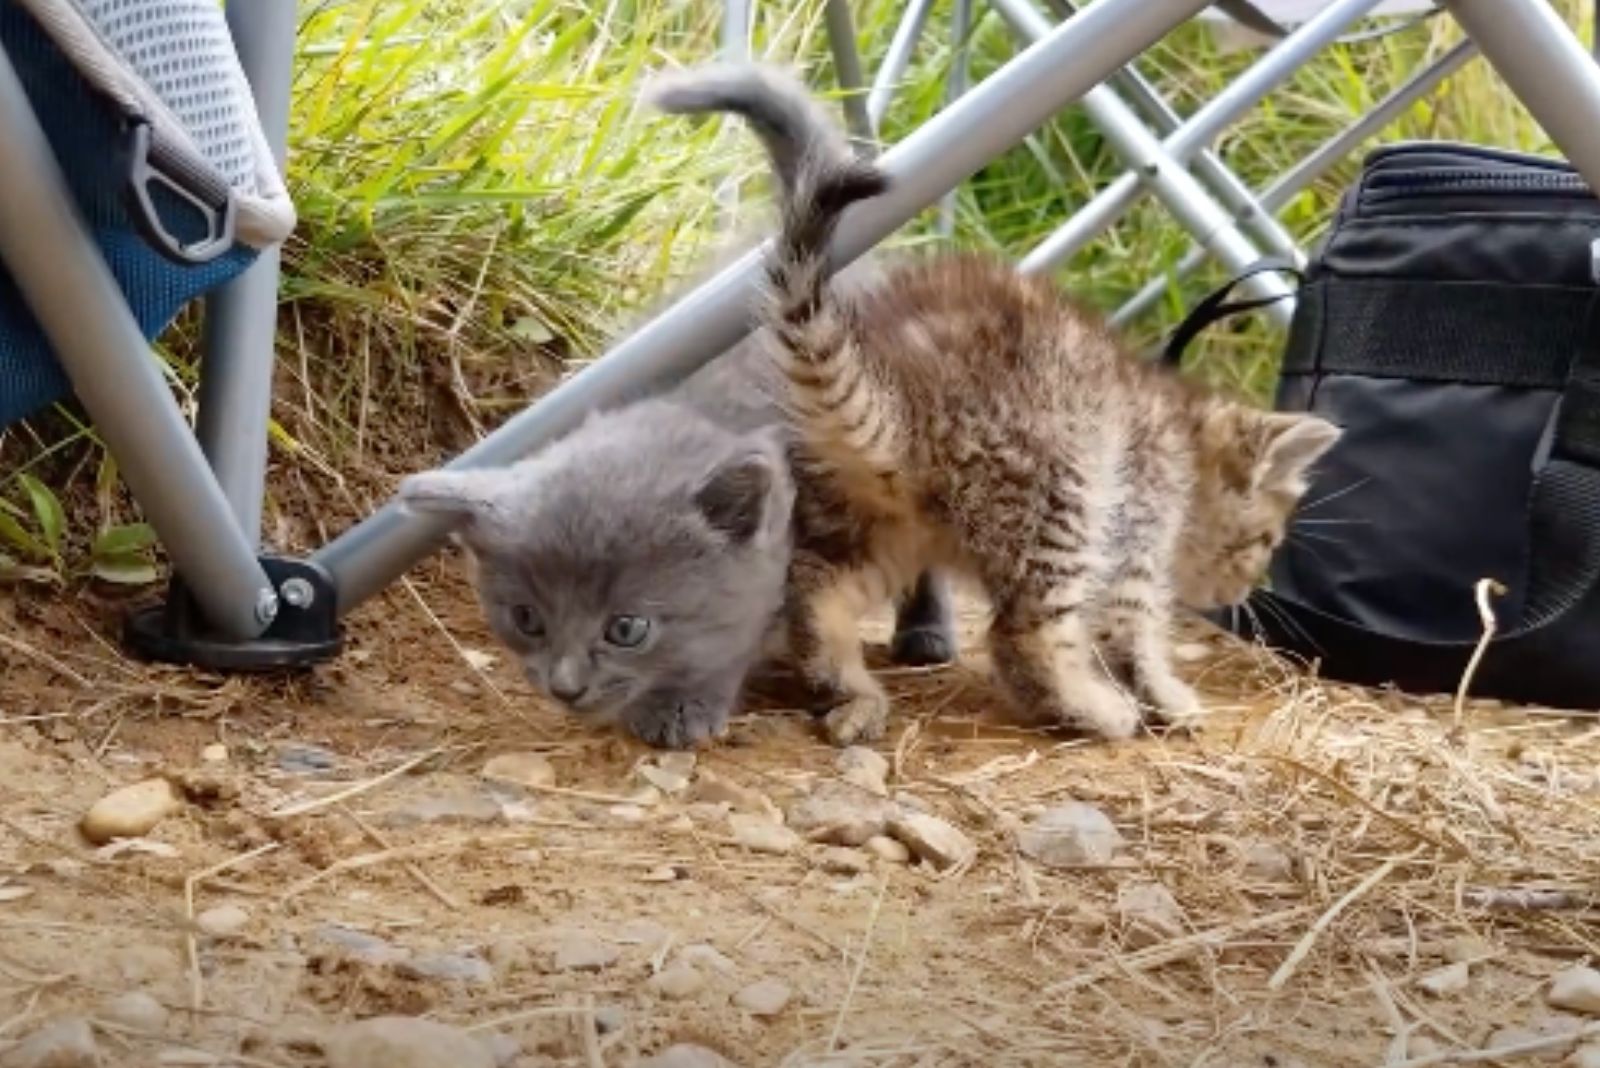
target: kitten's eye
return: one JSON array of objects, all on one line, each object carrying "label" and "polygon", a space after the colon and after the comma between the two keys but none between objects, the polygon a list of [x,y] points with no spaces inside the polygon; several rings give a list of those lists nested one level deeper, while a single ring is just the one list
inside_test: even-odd
[{"label": "kitten's eye", "polygon": [[645,640],[650,630],[650,621],[642,617],[630,615],[621,615],[611,618],[604,635],[606,642],[622,648],[632,648],[638,646]]},{"label": "kitten's eye", "polygon": [[532,607],[524,604],[512,606],[511,617],[514,625],[519,632],[528,637],[537,637],[543,634],[543,624],[538,615]]}]

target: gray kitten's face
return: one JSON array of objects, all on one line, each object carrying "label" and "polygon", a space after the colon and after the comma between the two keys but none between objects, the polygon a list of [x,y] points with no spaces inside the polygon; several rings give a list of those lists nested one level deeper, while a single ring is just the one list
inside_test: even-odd
[{"label": "gray kitten's face", "polygon": [[401,495],[413,509],[459,513],[468,520],[460,531],[475,560],[477,589],[489,624],[503,645],[516,654],[530,683],[591,723],[619,722],[649,743],[676,747],[700,743],[720,731],[782,600],[789,548],[788,525],[793,492],[778,444],[762,435],[731,435],[673,406],[653,403],[595,419],[533,461],[504,470],[426,472],[406,481]]}]

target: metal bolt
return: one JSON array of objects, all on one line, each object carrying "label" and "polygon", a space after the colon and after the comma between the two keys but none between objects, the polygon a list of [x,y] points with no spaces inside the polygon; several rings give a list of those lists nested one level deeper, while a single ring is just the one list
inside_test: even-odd
[{"label": "metal bolt", "polygon": [[305,609],[312,605],[315,599],[315,590],[305,578],[295,577],[289,579],[282,584],[281,589],[283,600],[292,607],[298,609]]},{"label": "metal bolt", "polygon": [[264,625],[270,625],[277,617],[279,606],[279,601],[275,592],[268,587],[259,591],[255,608],[255,615],[257,620]]}]

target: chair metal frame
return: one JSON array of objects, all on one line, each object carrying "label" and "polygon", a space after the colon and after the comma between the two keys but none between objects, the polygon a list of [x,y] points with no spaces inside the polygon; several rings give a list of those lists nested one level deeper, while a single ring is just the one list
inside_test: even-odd
[{"label": "chair metal frame", "polygon": [[[216,667],[280,666],[326,658],[337,649],[338,619],[382,591],[447,540],[447,520],[407,514],[392,500],[302,561],[261,552],[260,532],[277,304],[278,256],[270,252],[207,302],[198,425],[192,434],[104,263],[78,220],[39,125],[8,57],[0,54],[0,252],[173,564],[175,575],[166,610],[134,619],[129,635],[141,653]],[[952,77],[947,107],[879,157],[892,190],[849,211],[832,247],[835,270],[857,258],[924,209],[946,199],[959,184],[1075,102],[1087,110],[1137,177],[1116,182],[1023,260],[1020,270],[1052,270],[1148,189],[1196,236],[1196,248],[1177,267],[1182,272],[1209,254],[1237,268],[1291,241],[1271,219],[1272,210],[1480,50],[1590,185],[1600,189],[1600,69],[1546,0],[1441,0],[1469,37],[1268,188],[1254,194],[1207,152],[1216,134],[1359,16],[1374,0],[1340,0],[1266,53],[1217,99],[1182,121],[1127,66],[1212,0],[1093,0],[1058,25],[1028,0],[989,0],[1027,47],[979,84]],[[766,248],[747,252],[455,459],[452,468],[511,463],[567,432],[591,410],[671,386],[742,340]],[[296,21],[295,0],[256,0],[227,6],[227,17],[273,150],[283,155]],[[846,109],[857,135],[873,131],[926,20],[926,0],[913,0],[871,90]],[[826,0],[839,80],[862,84],[845,0]],[[724,50],[740,48],[749,27],[749,0],[733,0]],[[1257,294],[1289,296],[1284,280],[1269,272],[1254,279]],[[962,0],[953,27],[965,41],[974,9]],[[1118,314],[1124,320],[1150,301],[1148,287]],[[1157,126],[1148,127],[1118,90],[1138,103]]]}]

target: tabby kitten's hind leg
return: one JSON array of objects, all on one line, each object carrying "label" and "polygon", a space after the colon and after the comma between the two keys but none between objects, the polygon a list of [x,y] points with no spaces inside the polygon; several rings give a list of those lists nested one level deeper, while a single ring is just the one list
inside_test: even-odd
[{"label": "tabby kitten's hind leg", "polygon": [[790,652],[804,683],[819,704],[826,709],[825,722],[829,740],[840,746],[878,740],[887,729],[888,697],[866,666],[857,622],[869,604],[864,595],[861,574],[834,568],[809,555],[798,556],[791,568],[788,614]]},{"label": "tabby kitten's hind leg", "polygon": [[996,674],[1018,705],[1108,739],[1130,738],[1142,724],[1137,707],[1100,663],[1081,606],[1051,607],[1052,597],[1022,605],[1013,604],[998,613],[990,632],[991,656]]},{"label": "tabby kitten's hind leg", "polygon": [[896,663],[911,666],[947,665],[956,659],[957,651],[952,591],[944,575],[935,571],[926,571],[919,578],[915,586],[897,605],[895,629],[891,643],[891,655]]}]

